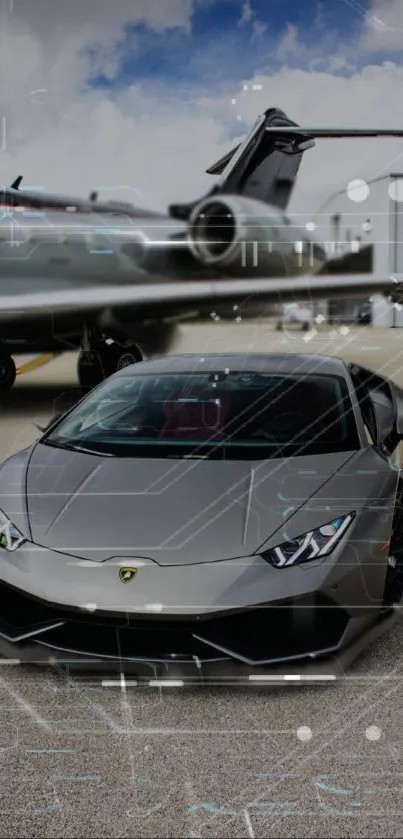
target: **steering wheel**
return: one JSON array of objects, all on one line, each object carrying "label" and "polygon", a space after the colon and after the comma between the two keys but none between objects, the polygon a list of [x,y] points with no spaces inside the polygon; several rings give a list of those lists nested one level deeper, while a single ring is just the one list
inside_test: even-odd
[{"label": "steering wheel", "polygon": [[[256,435],[262,436],[268,439],[275,439],[277,433],[281,432],[281,425],[286,424],[288,419],[293,421],[298,420],[302,426],[306,424],[306,416],[301,412],[294,411],[296,412],[289,411],[279,415],[270,423],[270,430],[261,430],[256,432]],[[314,423],[316,428],[320,425],[321,430],[326,430],[325,424],[319,420]],[[297,437],[303,430],[303,426],[298,433],[297,431]],[[307,424],[311,426],[311,423]]]}]

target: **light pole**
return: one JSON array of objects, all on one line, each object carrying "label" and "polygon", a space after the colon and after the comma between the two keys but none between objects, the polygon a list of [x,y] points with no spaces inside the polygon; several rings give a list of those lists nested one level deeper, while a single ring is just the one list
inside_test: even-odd
[{"label": "light pole", "polygon": [[[403,213],[400,209],[400,205],[403,200],[403,174],[399,173],[391,173],[388,191],[389,195],[389,254],[390,270],[394,275],[399,274],[403,274]],[[397,312],[396,307],[393,305],[392,314],[392,328],[396,328]]]}]

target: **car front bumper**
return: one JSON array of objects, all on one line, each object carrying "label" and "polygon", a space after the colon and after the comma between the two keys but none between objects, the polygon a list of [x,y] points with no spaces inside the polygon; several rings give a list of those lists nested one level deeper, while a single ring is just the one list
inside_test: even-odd
[{"label": "car front bumper", "polygon": [[2,583],[0,587],[0,655],[18,663],[28,663],[107,676],[106,683],[111,684],[124,673],[139,684],[187,683],[232,684],[295,681],[331,681],[344,675],[346,669],[366,647],[394,625],[401,615],[399,607],[384,613],[377,609],[362,616],[353,616],[322,593],[288,598],[280,603],[272,603],[211,615],[151,616],[104,612],[85,613],[77,608],[56,606]]},{"label": "car front bumper", "polygon": [[[187,682],[255,681],[291,677],[338,677],[362,650],[399,618],[398,610],[382,615],[385,558],[361,558],[354,545],[346,540],[327,559],[278,571],[257,555],[219,562],[164,566],[147,559],[114,557],[104,562],[89,561],[26,543],[14,552],[0,552],[0,654],[11,660],[73,669],[119,673],[124,670],[141,680],[183,679]],[[132,581],[123,585],[118,573],[123,565],[139,568]]]},{"label": "car front bumper", "polygon": [[394,609],[378,617],[376,621],[345,647],[330,655],[314,655],[297,660],[293,657],[266,665],[250,665],[226,656],[200,660],[178,660],[174,658],[165,661],[149,660],[142,658],[114,659],[57,649],[50,646],[42,639],[12,642],[0,636],[0,654],[12,664],[31,664],[61,671],[77,678],[95,679],[105,687],[134,686],[177,687],[199,685],[264,685],[314,683],[329,683],[344,677],[348,668],[364,651],[371,644],[392,628],[401,618],[400,611]]}]

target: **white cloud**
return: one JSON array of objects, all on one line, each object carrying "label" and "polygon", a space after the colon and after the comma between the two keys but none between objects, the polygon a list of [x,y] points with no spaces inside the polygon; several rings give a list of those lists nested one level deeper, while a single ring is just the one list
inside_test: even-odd
[{"label": "white cloud", "polygon": [[403,3],[399,0],[371,0],[368,11],[363,13],[364,23],[363,33],[358,46],[361,50],[368,51],[376,51],[383,52],[401,50],[403,46]]},{"label": "white cloud", "polygon": [[304,46],[299,40],[297,26],[289,23],[287,26],[286,32],[280,41],[276,51],[276,59],[281,62],[285,61],[290,57],[294,58],[300,56],[305,50]]},{"label": "white cloud", "polygon": [[315,22],[314,24],[317,29],[323,29],[326,25],[326,21],[325,6],[324,2],[318,2],[316,10]]},{"label": "white cloud", "polygon": [[[86,83],[92,60],[83,49],[94,40],[103,47],[97,58],[113,73],[118,65],[119,41],[124,23],[132,19],[147,21],[159,30],[173,25],[182,26],[186,38],[193,5],[189,0],[98,2],[96,20],[92,23],[94,0],[71,2],[63,17],[61,3],[39,0],[16,3],[16,17],[9,25],[6,43],[9,62],[14,55],[12,78],[3,71],[3,77],[11,80],[2,86],[0,116],[6,115],[7,147],[0,155],[3,182],[8,183],[21,172],[28,184],[42,185],[48,190],[84,195],[91,189],[117,186],[113,195],[162,209],[171,201],[197,199],[213,182],[204,169],[235,143],[227,137],[237,127],[236,112],[229,96],[212,92],[190,104],[188,94],[181,104],[166,86],[149,94],[137,83],[108,99],[103,91],[87,89]],[[248,94],[242,97],[242,118],[250,123],[266,108],[277,104],[297,122],[313,125],[403,126],[403,117],[399,109],[403,79],[403,68],[387,62],[381,66],[368,66],[347,78],[327,72],[287,69],[248,79]],[[382,169],[403,167],[403,140],[354,140],[340,142],[318,141],[316,149],[306,152],[293,203],[296,212],[313,212],[331,191],[343,188],[353,178],[372,176]],[[299,43],[296,28],[289,28],[285,56]],[[30,91],[46,87],[42,105],[34,101]]]},{"label": "white cloud", "polygon": [[240,26],[247,24],[250,22],[254,14],[250,0],[246,0],[248,1],[243,4],[242,9],[241,16],[238,22]]},{"label": "white cloud", "polygon": [[261,39],[266,32],[268,28],[268,24],[262,22],[257,20],[255,20],[252,25],[252,39]]}]

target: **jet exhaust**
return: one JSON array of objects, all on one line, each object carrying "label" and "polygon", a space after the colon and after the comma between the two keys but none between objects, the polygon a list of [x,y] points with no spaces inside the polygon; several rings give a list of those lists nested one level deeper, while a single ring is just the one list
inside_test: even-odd
[{"label": "jet exhaust", "polygon": [[210,197],[196,207],[190,217],[188,236],[189,246],[195,258],[205,265],[231,275],[265,276],[278,275],[283,276],[289,274],[289,260],[295,263],[294,243],[284,223],[284,235],[274,237],[272,232],[278,230],[281,225],[276,208],[270,208],[262,202],[238,196]]}]

